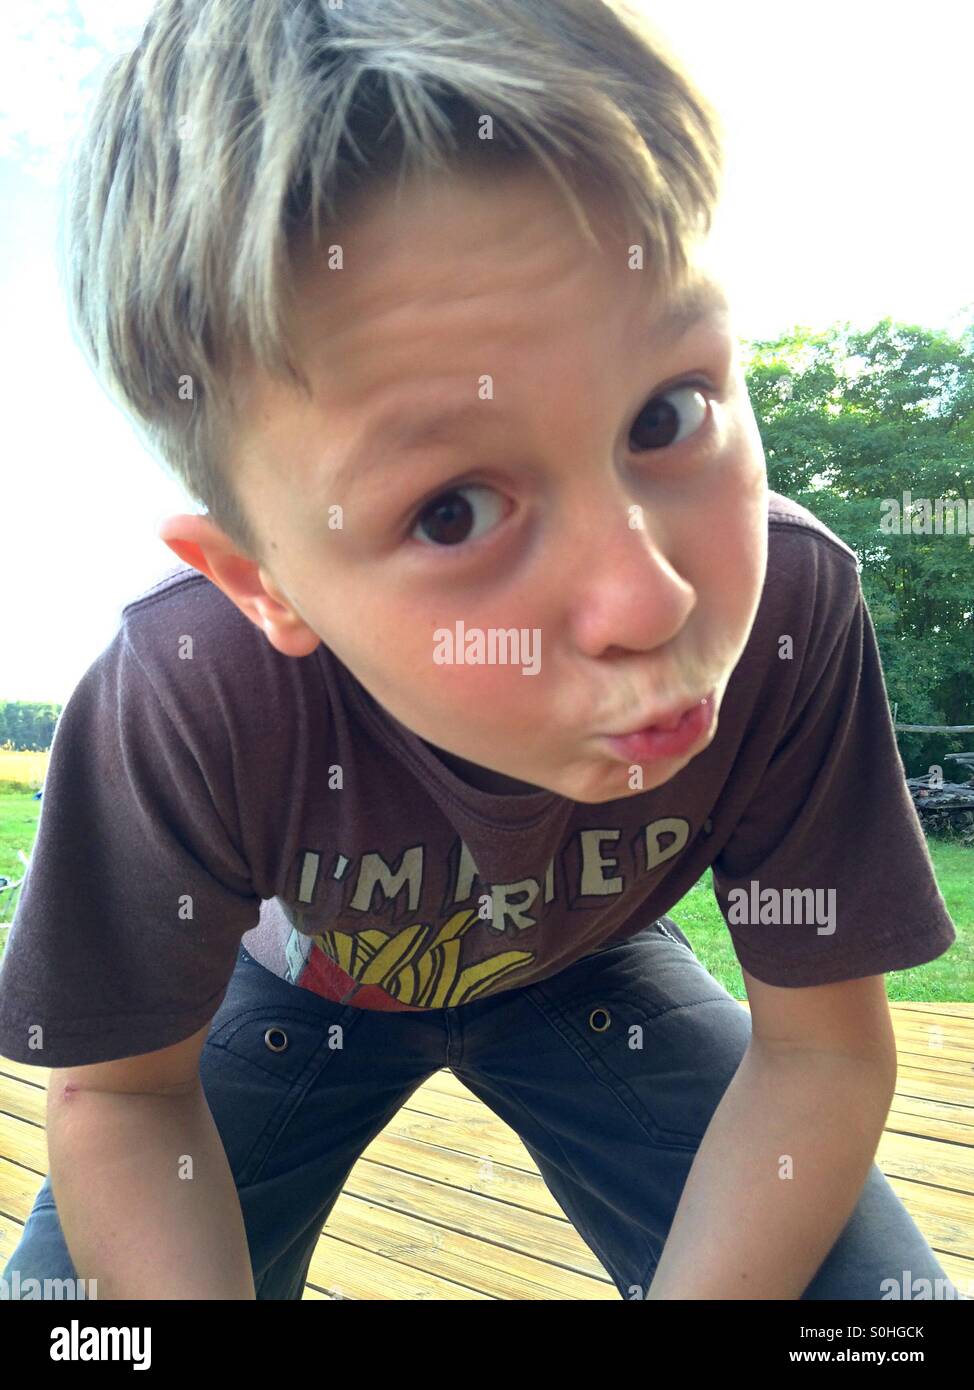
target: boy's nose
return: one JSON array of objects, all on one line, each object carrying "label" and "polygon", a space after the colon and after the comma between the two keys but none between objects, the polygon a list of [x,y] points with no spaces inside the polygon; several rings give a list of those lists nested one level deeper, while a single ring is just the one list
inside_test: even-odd
[{"label": "boy's nose", "polygon": [[676,639],[697,603],[697,591],[680,573],[647,530],[630,530],[623,522],[602,533],[596,528],[566,542],[555,591],[563,596],[579,649],[595,657],[611,652],[652,651]]}]

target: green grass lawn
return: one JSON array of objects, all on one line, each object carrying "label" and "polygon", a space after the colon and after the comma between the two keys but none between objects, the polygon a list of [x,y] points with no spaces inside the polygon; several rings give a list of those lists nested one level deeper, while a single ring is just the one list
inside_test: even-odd
[{"label": "green grass lawn", "polygon": [[[892,1000],[971,1002],[974,998],[974,849],[952,841],[932,840],[929,844],[937,880],[957,930],[957,941],[947,953],[926,965],[887,975],[887,993]],[[729,933],[713,896],[710,870],[670,912],[689,938],[699,959],[735,998],[746,999],[742,978]],[[0,789],[0,874],[13,878],[24,872],[15,852],[20,848],[29,854],[42,804],[29,793]],[[0,955],[5,944],[6,928],[0,924]]]},{"label": "green grass lawn", "polygon": [[[945,954],[926,965],[886,974],[887,994],[891,1000],[974,1002],[974,849],[953,841],[927,840],[936,877],[957,932],[957,941]],[[746,1000],[746,993],[729,932],[714,897],[710,869],[667,915],[672,916],[691,942],[695,953],[708,970],[736,999]]]},{"label": "green grass lawn", "polygon": [[[14,790],[0,783],[0,874],[12,881],[21,878],[25,868],[16,854],[19,848],[29,855],[40,813],[41,802],[33,799],[33,792]],[[8,896],[0,891],[0,956],[4,947],[7,933],[6,926],[1,924],[8,922],[12,914]]]}]

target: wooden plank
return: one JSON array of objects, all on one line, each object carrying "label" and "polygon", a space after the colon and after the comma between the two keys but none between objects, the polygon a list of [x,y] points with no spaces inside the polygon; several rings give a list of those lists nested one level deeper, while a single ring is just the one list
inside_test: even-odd
[{"label": "wooden plank", "polygon": [[888,1180],[923,1233],[931,1247],[974,1259],[974,1230],[971,1219],[971,1197],[966,1194],[953,1192],[900,1178],[892,1174]]},{"label": "wooden plank", "polygon": [[974,1007],[959,1006],[963,1011],[958,1013],[942,1004],[913,1003],[909,1002],[901,1003],[891,1002],[890,1008],[894,1026],[919,1025],[938,1023],[946,1029],[962,1038],[969,1038],[974,1028]]},{"label": "wooden plank", "polygon": [[0,1112],[20,1118],[42,1126],[46,1125],[46,1116],[47,1094],[45,1090],[16,1078],[0,1074]]},{"label": "wooden plank", "polygon": [[418,1176],[449,1184],[460,1190],[491,1196],[515,1206],[565,1220],[562,1210],[539,1175],[501,1162],[492,1154],[485,1161],[448,1146],[450,1135],[445,1126],[441,1144],[433,1144],[394,1132],[388,1127],[364,1151],[363,1157]]},{"label": "wooden plank", "polygon": [[925,1047],[919,1040],[911,1047],[909,1043],[903,1048],[897,1046],[898,1069],[902,1066],[909,1066],[934,1072],[939,1075],[963,1077],[969,1086],[971,1098],[974,1099],[974,1060],[962,1057],[952,1057],[946,1048]]},{"label": "wooden plank", "polygon": [[931,1023],[904,1024],[898,1021],[894,1029],[898,1053],[906,1051],[931,1055],[938,1057],[945,1056],[974,1066],[974,1031],[969,1040],[960,1035],[955,1028],[943,1027],[944,1021],[942,1016]]},{"label": "wooden plank", "polygon": [[41,1181],[48,1170],[48,1152],[45,1129],[8,1115],[0,1114],[0,1155],[7,1155],[19,1165],[36,1173]]},{"label": "wooden plank", "polygon": [[19,1242],[22,1235],[24,1223],[15,1221],[0,1212],[0,1268],[5,1267]]},{"label": "wooden plank", "polygon": [[47,1087],[50,1071],[48,1067],[31,1066],[0,1056],[0,1075],[7,1075],[22,1080]]},{"label": "wooden plank", "polygon": [[962,1002],[891,1001],[891,1011],[894,1016],[901,1011],[907,1012],[940,1013],[951,1016],[960,1021],[966,1020],[974,1023],[974,1004]]},{"label": "wooden plank", "polygon": [[[974,1145],[974,1123],[964,1123],[948,1113],[953,1109],[963,1114],[965,1107],[952,1107],[907,1097],[895,1096],[884,1126],[886,1132],[917,1135],[920,1139],[939,1140],[967,1146]],[[967,1112],[974,1120],[974,1111],[967,1107]]]},{"label": "wooden plank", "polygon": [[619,1299],[614,1286],[519,1252],[411,1217],[344,1192],[330,1214],[327,1228],[331,1236],[498,1298],[507,1299]]},{"label": "wooden plank", "polygon": [[969,1058],[974,1050],[974,1027],[959,1029],[947,1015],[916,1012],[908,1021],[899,1020],[895,1023],[894,1030],[898,1046],[914,1048],[920,1046],[924,1050],[936,1050],[935,1038],[942,1037],[942,1047],[962,1056]]},{"label": "wooden plank", "polygon": [[450,1069],[444,1068],[434,1073],[419,1089],[432,1091],[469,1100],[476,1104],[481,1103],[460,1078]]},{"label": "wooden plank", "polygon": [[884,1174],[966,1193],[972,1198],[970,1216],[974,1217],[974,1148],[924,1139],[884,1130],[878,1148],[876,1161]]},{"label": "wooden plank", "polygon": [[947,1252],[933,1248],[939,1262],[948,1276],[952,1281],[963,1299],[974,1300],[974,1260],[969,1259]]},{"label": "wooden plank", "polygon": [[3,1217],[25,1223],[29,1215],[38,1191],[44,1182],[44,1175],[36,1173],[5,1157],[0,1157],[0,1213]]},{"label": "wooden plank", "polygon": [[537,1168],[513,1130],[483,1104],[471,1107],[460,1099],[431,1092],[417,1092],[388,1124],[387,1132],[451,1148],[486,1162],[491,1160],[537,1174]]},{"label": "wooden plank", "polygon": [[954,1055],[950,1055],[947,1049],[939,1050],[932,1046],[927,1048],[919,1041],[904,1040],[905,1045],[897,1044],[897,1069],[903,1066],[911,1066],[936,1072],[942,1071],[948,1074],[967,1076],[971,1089],[971,1102],[974,1103],[974,1055],[969,1059]]},{"label": "wooden plank", "polygon": [[306,1289],[313,1288],[320,1297],[360,1300],[492,1301],[492,1296],[457,1282],[434,1275],[378,1253],[330,1236],[329,1227],[319,1238],[309,1269]]},{"label": "wooden plank", "polygon": [[958,1075],[935,1068],[915,1066],[908,1062],[898,1067],[896,1091],[904,1094],[969,1107],[973,1098],[971,1078],[967,1075]]},{"label": "wooden plank", "polygon": [[415,1217],[544,1260],[549,1260],[597,1279],[609,1280],[605,1269],[568,1221],[510,1205],[506,1202],[362,1159],[355,1165],[345,1185],[344,1192]]},{"label": "wooden plank", "polygon": [[962,1128],[974,1125],[974,1106],[956,1103],[943,1103],[919,1097],[895,1094],[893,1104],[895,1108],[932,1116],[944,1120],[952,1121]]}]

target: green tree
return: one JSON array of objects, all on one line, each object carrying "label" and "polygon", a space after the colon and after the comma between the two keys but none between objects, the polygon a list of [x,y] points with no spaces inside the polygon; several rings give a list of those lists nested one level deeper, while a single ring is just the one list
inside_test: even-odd
[{"label": "green tree", "polygon": [[16,750],[42,751],[50,748],[56,725],[62,706],[50,703],[11,701],[0,701],[0,748],[5,747]]},{"label": "green tree", "polygon": [[[890,701],[897,703],[899,722],[924,724],[974,724],[974,526],[962,534],[939,533],[922,515],[906,509],[900,534],[884,533],[885,499],[903,504],[907,492],[915,508],[921,499],[962,502],[974,522],[974,316],[959,336],[883,320],[870,330],[854,333],[846,323],[816,333],[801,327],[777,340],[753,342],[746,352],[748,386],[765,447],[770,487],[805,505],[857,553],[865,595],[877,633]],[[900,749],[911,775],[920,775],[950,752],[974,748],[974,735],[908,735],[900,735]],[[945,776],[957,775],[947,763]]]}]

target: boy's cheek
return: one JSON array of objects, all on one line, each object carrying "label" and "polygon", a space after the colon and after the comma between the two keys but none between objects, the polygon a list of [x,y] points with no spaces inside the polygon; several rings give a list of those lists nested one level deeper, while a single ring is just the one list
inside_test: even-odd
[{"label": "boy's cheek", "polygon": [[706,519],[699,522],[694,545],[694,570],[686,575],[697,589],[702,611],[723,624],[725,632],[744,631],[753,619],[763,588],[767,563],[767,484],[762,459],[762,467],[756,472],[750,468],[729,470],[721,481]]}]

